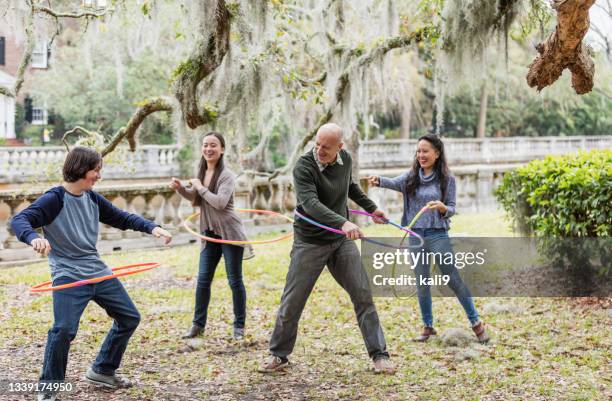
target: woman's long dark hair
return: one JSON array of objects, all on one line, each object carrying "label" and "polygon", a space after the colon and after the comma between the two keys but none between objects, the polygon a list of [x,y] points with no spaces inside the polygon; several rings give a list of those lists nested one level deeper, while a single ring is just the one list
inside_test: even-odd
[{"label": "woman's long dark hair", "polygon": [[[439,156],[434,165],[433,169],[440,181],[441,197],[440,201],[444,202],[446,194],[448,177],[450,176],[450,171],[448,168],[444,149],[444,145],[441,139],[436,134],[428,134],[419,138],[417,144],[422,140],[429,142],[439,153]],[[411,174],[409,174],[406,183],[408,195],[414,197],[417,189],[420,184],[419,172],[420,168],[420,164],[417,156],[417,152],[415,152],[414,162],[413,162]]]},{"label": "woman's long dark hair", "polygon": [[[224,162],[223,158],[224,154],[221,154],[219,159],[216,164],[215,169],[208,188],[212,193],[216,193],[217,189],[217,182],[220,175],[224,168]],[[197,177],[203,184],[204,182],[207,169],[207,163],[204,157],[202,155],[199,165],[198,173]],[[211,131],[207,133],[202,137],[202,142],[207,136],[212,136],[216,137],[219,141],[221,145],[222,149],[225,149],[225,142],[224,137],[220,133]],[[200,206],[202,201],[201,197],[196,191],[195,198],[193,204],[195,206]]]}]

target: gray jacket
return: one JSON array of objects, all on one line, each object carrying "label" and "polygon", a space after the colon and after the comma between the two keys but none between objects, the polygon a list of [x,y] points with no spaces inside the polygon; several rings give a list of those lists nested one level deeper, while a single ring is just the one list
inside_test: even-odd
[{"label": "gray jacket", "polygon": [[[206,186],[199,191],[202,200],[200,207],[200,230],[202,234],[207,230],[212,231],[223,239],[245,241],[247,240],[246,231],[242,221],[235,211],[234,206],[235,174],[226,167],[220,174],[217,183],[217,189],[216,193],[211,192]],[[195,198],[195,192],[194,188],[182,187],[176,191],[183,197],[193,202]],[[244,259],[252,258],[254,255],[251,245],[237,245],[245,247]],[[206,241],[202,239],[202,250],[206,245]]]}]

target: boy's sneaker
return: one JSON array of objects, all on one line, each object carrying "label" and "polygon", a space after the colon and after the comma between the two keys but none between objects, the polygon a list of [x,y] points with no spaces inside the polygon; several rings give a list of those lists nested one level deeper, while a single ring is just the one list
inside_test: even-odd
[{"label": "boy's sneaker", "polygon": [[387,374],[391,375],[395,373],[395,367],[391,361],[387,358],[385,357],[381,357],[373,361],[374,365],[374,372],[378,374]]},{"label": "boy's sneaker", "polygon": [[245,330],[244,328],[240,328],[234,327],[233,335],[233,339],[236,340],[244,340]]},{"label": "boy's sneaker", "polygon": [[259,366],[258,372],[263,373],[272,373],[282,371],[289,367],[289,362],[287,358],[283,359],[279,357],[272,355]]},{"label": "boy's sneaker", "polygon": [[94,384],[114,389],[119,388],[127,388],[132,386],[131,381],[125,378],[120,377],[115,374],[111,375],[106,375],[97,373],[90,367],[87,371],[85,376],[86,380]]}]

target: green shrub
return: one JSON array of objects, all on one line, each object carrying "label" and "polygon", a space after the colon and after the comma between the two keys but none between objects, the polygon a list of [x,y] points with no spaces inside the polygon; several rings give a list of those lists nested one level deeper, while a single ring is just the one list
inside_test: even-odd
[{"label": "green shrub", "polygon": [[[612,150],[595,150],[557,157],[550,156],[543,160],[536,160],[505,175],[500,186],[496,189],[495,194],[500,203],[517,228],[524,234],[538,237],[540,245],[555,265],[567,269],[596,271],[601,274],[610,274],[610,248],[601,244],[608,244],[612,233]],[[595,237],[599,240],[574,240],[578,237],[583,238]]]},{"label": "green shrub", "polygon": [[35,146],[42,146],[42,141],[43,131],[44,127],[39,125],[28,125],[24,127],[22,133],[22,137],[28,145]]}]

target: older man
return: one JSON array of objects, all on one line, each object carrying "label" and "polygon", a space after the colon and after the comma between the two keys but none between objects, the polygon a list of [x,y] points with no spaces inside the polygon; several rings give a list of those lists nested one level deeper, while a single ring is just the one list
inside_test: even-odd
[{"label": "older man", "polygon": [[285,369],[289,364],[288,357],[293,350],[296,341],[299,319],[309,296],[319,276],[326,265],[334,278],[350,295],[368,354],[373,360],[375,373],[394,373],[394,368],[389,359],[383,333],[372,297],[367,276],[361,262],[359,251],[353,240],[363,237],[360,227],[348,221],[348,197],[367,211],[381,218],[376,221],[381,223],[386,217],[352,179],[352,160],[350,154],[343,149],[342,130],[337,124],[325,124],[317,131],[315,147],[300,158],[293,171],[295,189],[299,212],[325,225],[340,229],[347,235],[340,235],[317,227],[298,218],[294,224],[295,236],[291,254],[291,260],[274,330],[269,345],[271,356],[257,369],[264,374]]}]

